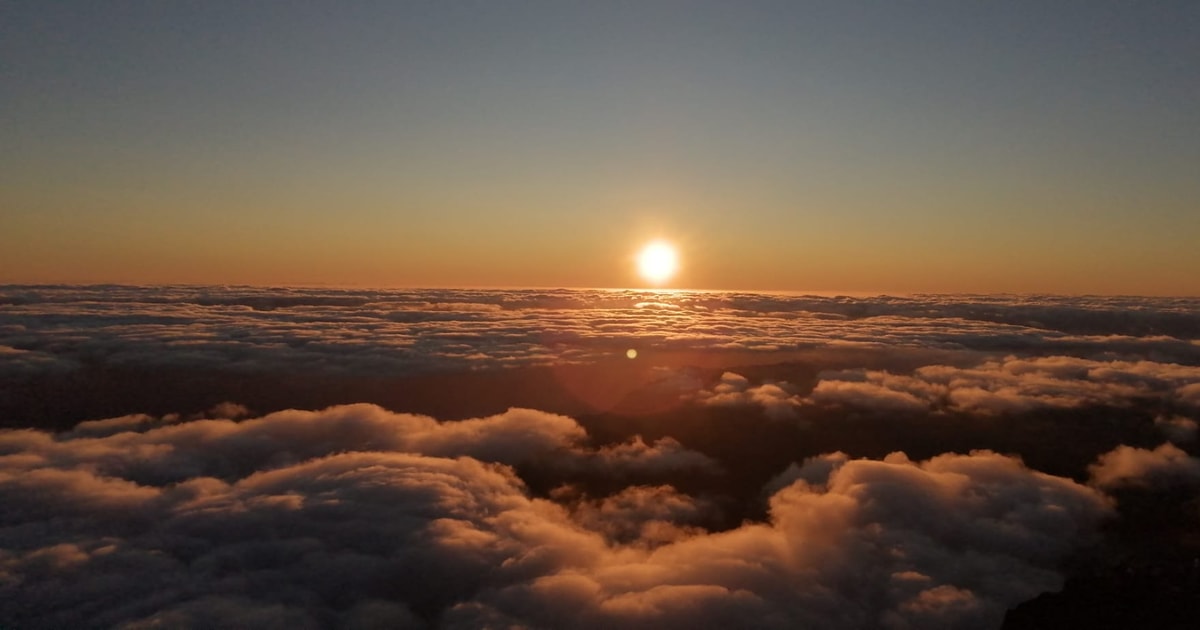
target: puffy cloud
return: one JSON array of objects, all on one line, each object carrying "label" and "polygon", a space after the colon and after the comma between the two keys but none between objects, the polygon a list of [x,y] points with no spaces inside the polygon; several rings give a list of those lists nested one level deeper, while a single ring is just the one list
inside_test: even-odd
[{"label": "puffy cloud", "polygon": [[1010,356],[1002,360],[989,360],[972,367],[930,365],[918,368],[910,376],[875,370],[850,370],[825,372],[805,402],[820,405],[836,405],[891,411],[914,411],[945,410],[985,414],[1018,413],[1040,408],[1073,408],[1091,405],[1127,406],[1141,399],[1155,399],[1183,405],[1193,405],[1193,389],[1200,386],[1200,367],[1148,361],[1104,361],[1062,356],[1023,358]]},{"label": "puffy cloud", "polygon": [[748,379],[738,373],[724,372],[713,389],[702,389],[694,396],[701,404],[711,406],[738,406],[745,405],[761,407],[769,418],[777,420],[791,419],[797,417],[796,409],[801,405],[801,398],[794,393],[794,387],[786,382],[765,382],[752,388]]},{"label": "puffy cloud", "polygon": [[669,437],[660,438],[648,446],[640,436],[635,436],[627,442],[604,446],[591,453],[580,453],[569,466],[586,468],[612,476],[620,477],[639,474],[644,475],[660,475],[671,471],[686,470],[720,473],[719,465],[708,456],[686,448],[676,439]]},{"label": "puffy cloud", "polygon": [[573,503],[571,509],[572,519],[587,529],[601,533],[610,541],[626,544],[657,546],[701,533],[698,525],[717,511],[716,505],[681,493],[670,486],[630,486],[613,495],[599,499],[589,499],[585,497],[570,501],[571,487],[558,489],[556,498]]},{"label": "puffy cloud", "polygon": [[714,505],[664,486],[629,485],[608,496],[588,497],[561,490],[547,499],[534,497],[508,461],[555,457],[633,471],[702,461],[672,441],[630,442],[593,450],[572,419],[529,409],[455,423],[391,412],[369,405],[349,405],[315,412],[293,410],[237,422],[206,418],[163,423],[136,416],[56,435],[29,430],[0,432],[0,624],[31,628],[204,626],[377,627],[516,625],[539,627],[692,627],[711,624],[768,627],[972,627],[997,624],[1006,607],[1060,583],[1055,564],[1110,510],[1104,498],[1090,488],[1028,469],[1015,459],[984,451],[914,462],[898,452],[882,460],[853,460],[838,452],[806,460],[776,479],[767,520],[715,532],[703,528]]},{"label": "puffy cloud", "polygon": [[128,432],[141,432],[156,426],[173,423],[179,419],[177,415],[159,418],[154,417],[147,414],[130,414],[130,415],[78,423],[70,434],[71,437],[86,437],[101,438],[111,435]]},{"label": "puffy cloud", "polygon": [[1165,416],[1161,415],[1156,417],[1154,423],[1166,436],[1171,442],[1182,443],[1191,442],[1195,440],[1198,428],[1198,423],[1194,420],[1181,416]]},{"label": "puffy cloud", "polygon": [[799,481],[810,487],[823,488],[826,482],[835,470],[843,466],[851,458],[845,453],[838,451],[808,458],[801,464],[791,463],[785,470],[774,477],[765,485],[764,490],[768,496]]},{"label": "puffy cloud", "polygon": [[977,627],[998,624],[1006,606],[1061,583],[1052,567],[1082,534],[1110,510],[1104,497],[1071,481],[1032,472],[1013,459],[984,451],[967,455],[946,455],[918,464],[897,453],[882,461],[821,458],[841,465],[803,464],[816,477],[820,468],[828,475],[817,484],[800,479],[772,495],[769,523],[743,525],[725,532],[689,536],[639,555],[625,553],[586,573],[576,568],[483,594],[481,601],[452,611],[452,616],[467,625],[497,619],[518,620],[535,625],[590,627],[687,627],[710,624],[767,627]]},{"label": "puffy cloud", "polygon": [[880,381],[889,380],[890,375],[883,373],[871,373],[867,378],[881,376],[873,381],[865,379],[846,380],[831,378],[823,378],[805,400],[816,405],[836,405],[894,411],[928,411],[931,405],[930,401],[903,390],[890,388]]},{"label": "puffy cloud", "polygon": [[[52,352],[17,348],[7,345],[0,344],[0,376],[11,378],[18,378],[47,373],[58,373],[69,372],[80,367],[79,361],[69,357],[57,356]],[[11,341],[18,341],[20,337],[14,338],[4,336],[4,327],[0,325],[0,338],[7,338]],[[25,333],[23,327],[11,327],[19,334]]]},{"label": "puffy cloud", "polygon": [[1168,442],[1151,450],[1122,445],[1100,456],[1095,464],[1089,467],[1091,483],[1101,488],[1112,489],[1124,487],[1153,487],[1181,483],[1200,483],[1200,459],[1190,456],[1180,448]]},{"label": "puffy cloud", "polygon": [[1177,389],[1177,394],[1180,400],[1194,407],[1200,408],[1200,383],[1193,383],[1181,386]]},{"label": "puffy cloud", "polygon": [[[489,417],[442,423],[428,416],[394,413],[372,404],[341,405],[318,411],[286,410],[239,422],[227,419],[201,419],[182,423],[176,414],[159,420],[143,414],[80,423],[74,430],[56,436],[33,430],[0,431],[0,463],[12,470],[49,468],[94,470],[102,474],[143,483],[174,482],[202,475],[232,480],[256,471],[295,463],[333,452],[358,451],[401,451],[444,457],[466,456],[513,465],[529,463],[552,469],[588,472],[619,478],[661,475],[676,471],[720,472],[715,461],[686,447],[666,436],[649,445],[637,435],[627,442],[593,448],[586,445],[587,433],[573,418],[529,409],[514,409]],[[242,414],[246,409],[226,402],[213,410]]]},{"label": "puffy cloud", "polygon": [[[88,555],[48,575],[43,565],[30,572],[30,564],[46,554],[45,548],[28,550],[5,570],[10,577],[0,618],[19,627],[71,627],[192,623],[239,624],[256,618],[272,627],[285,623],[321,628],[379,599],[404,607],[441,607],[478,587],[493,572],[520,572],[522,563],[536,567],[541,560],[523,555],[535,549],[539,532],[522,530],[523,523],[554,527],[553,509],[543,517],[509,470],[470,459],[435,458],[403,453],[342,453],[251,475],[232,484],[201,477],[176,485],[149,489],[125,482],[105,494],[122,496],[123,505],[96,506],[92,497],[99,482],[41,486],[39,494],[54,505],[8,526],[52,529],[28,540],[7,534],[5,548],[33,545],[51,535],[68,541]],[[113,518],[125,511],[141,515],[136,527]],[[559,534],[599,546],[593,538],[564,528]],[[553,553],[586,553],[579,546],[562,543]],[[5,500],[21,495],[8,484],[0,484]]]}]

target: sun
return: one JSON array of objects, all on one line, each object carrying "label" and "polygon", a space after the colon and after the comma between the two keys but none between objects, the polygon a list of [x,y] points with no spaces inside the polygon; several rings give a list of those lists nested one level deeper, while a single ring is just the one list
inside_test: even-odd
[{"label": "sun", "polygon": [[671,244],[661,240],[649,243],[642,248],[637,256],[637,265],[639,273],[643,279],[652,284],[659,285],[665,283],[674,276],[678,268],[678,258],[676,250]]}]

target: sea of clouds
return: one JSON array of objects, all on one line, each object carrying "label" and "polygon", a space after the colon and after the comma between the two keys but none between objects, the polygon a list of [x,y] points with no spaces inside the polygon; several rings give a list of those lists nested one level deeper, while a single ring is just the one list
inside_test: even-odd
[{"label": "sea of clouds", "polygon": [[915,459],[899,451],[872,458],[835,449],[786,461],[753,492],[765,517],[728,523],[720,491],[685,492],[675,478],[715,488],[740,465],[669,436],[598,442],[577,418],[532,408],[452,421],[362,403],[260,414],[230,402],[201,413],[84,418],[66,431],[30,426],[0,431],[0,626],[28,628],[399,628],[553,627],[996,628],[1010,607],[1063,584],[1062,562],[1093,542],[1119,511],[1118,493],[1137,488],[1196,488],[1200,481],[1195,441],[1200,410],[1200,300],[1031,296],[822,297],[693,292],[256,289],[236,287],[38,287],[0,287],[0,376],[15,385],[100,364],[284,375],[299,369],[344,377],[582,363],[643,351],[824,358],[813,384],[727,371],[708,381],[672,379],[683,413],[734,412],[721,440],[748,439],[751,426],[788,426],[803,434],[843,417],[1008,421],[1017,433],[1029,413],[1078,411],[1098,426],[1130,421],[1135,439],[1103,448],[1075,476],[1056,476],[1031,468],[1018,456],[978,448]]},{"label": "sea of clouds", "polygon": [[[1196,460],[1168,444],[1154,451],[1123,447],[1098,459],[1089,484],[1032,471],[1015,458],[981,450],[915,462],[898,452],[880,460],[854,459],[839,451],[797,462],[770,482],[769,519],[714,533],[694,525],[711,505],[666,486],[637,483],[648,470],[712,471],[712,460],[669,441],[591,448],[581,427],[571,418],[521,408],[487,418],[448,423],[360,404],[317,411],[285,411],[247,420],[129,417],[82,423],[69,433],[17,430],[0,433],[0,617],[20,627],[483,627],[707,627],[726,626],[865,628],[979,627],[997,625],[1007,607],[1062,584],[1055,563],[1088,539],[1113,507],[1103,488],[1174,476],[1187,479],[1200,475]],[[630,485],[607,497],[586,497],[563,490],[545,498],[532,497],[515,470],[531,460],[568,470],[581,467],[628,479]],[[231,404],[212,415],[237,415]]]},{"label": "sea of clouds", "polygon": [[1200,364],[1200,298],[1164,298],[1025,296],[984,296],[830,297],[718,292],[601,290],[360,290],[243,287],[0,286],[0,375],[15,376],[52,370],[70,370],[85,364],[162,365],[260,371],[303,368],[345,373],[396,373],[588,361],[625,353],[626,349],[771,353],[779,351],[925,349],[932,351],[1053,355]]}]

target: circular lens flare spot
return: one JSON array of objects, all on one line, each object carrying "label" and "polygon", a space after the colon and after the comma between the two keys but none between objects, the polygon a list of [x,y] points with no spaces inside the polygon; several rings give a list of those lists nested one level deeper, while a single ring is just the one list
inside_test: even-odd
[{"label": "circular lens flare spot", "polygon": [[635,359],[638,355],[638,353],[636,349],[627,349],[626,354],[627,358],[631,359]]},{"label": "circular lens flare spot", "polygon": [[643,279],[653,284],[661,284],[673,277],[678,268],[678,258],[675,248],[665,241],[654,241],[642,248],[637,257],[637,264],[639,273]]}]

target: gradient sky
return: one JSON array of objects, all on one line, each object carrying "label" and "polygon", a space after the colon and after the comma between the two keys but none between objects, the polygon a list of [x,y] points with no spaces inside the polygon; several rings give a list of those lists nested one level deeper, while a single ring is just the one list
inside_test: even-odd
[{"label": "gradient sky", "polygon": [[895,292],[924,291],[1200,294],[1200,3],[1194,2],[872,2],[3,2],[0,18],[0,282],[269,283],[393,286],[630,286],[637,244],[658,236],[678,242],[685,264],[676,286],[718,289]]}]

